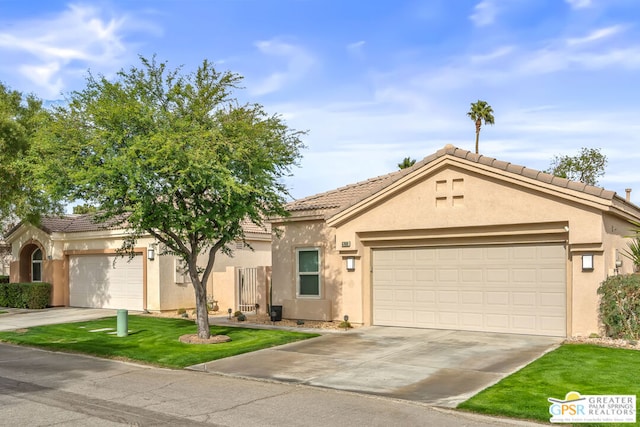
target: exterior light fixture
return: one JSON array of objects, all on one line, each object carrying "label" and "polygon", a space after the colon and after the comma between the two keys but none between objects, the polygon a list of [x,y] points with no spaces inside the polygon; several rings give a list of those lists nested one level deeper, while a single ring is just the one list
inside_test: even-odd
[{"label": "exterior light fixture", "polygon": [[582,255],[582,271],[593,271],[594,269],[594,263],[593,254],[584,254],[586,255]]},{"label": "exterior light fixture", "polygon": [[155,258],[155,249],[153,246],[149,246],[147,250],[147,256],[148,260],[154,260]]},{"label": "exterior light fixture", "polygon": [[343,317],[344,321],[347,322],[348,322],[349,318],[349,316],[345,314]]},{"label": "exterior light fixture", "polygon": [[230,321],[232,312],[233,311],[232,308],[228,308],[228,318]]},{"label": "exterior light fixture", "polygon": [[346,260],[346,267],[347,271],[354,271],[355,269],[355,257],[347,257]]}]

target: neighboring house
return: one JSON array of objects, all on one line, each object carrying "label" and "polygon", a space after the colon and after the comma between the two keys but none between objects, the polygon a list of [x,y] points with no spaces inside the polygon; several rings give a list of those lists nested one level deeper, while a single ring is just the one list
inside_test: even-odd
[{"label": "neighboring house", "polygon": [[0,236],[0,276],[5,276],[9,275],[9,264],[11,252],[11,248]]},{"label": "neighboring house", "polygon": [[[194,289],[179,259],[172,255],[161,255],[162,247],[149,235],[137,240],[134,257],[121,256],[116,253],[129,233],[126,229],[106,227],[93,221],[93,214],[43,218],[39,227],[22,223],[12,228],[5,236],[7,243],[11,245],[12,259],[10,271],[10,282],[28,282],[43,281],[53,284],[52,306],[89,307],[160,311],[195,307]],[[218,252],[208,287],[209,298],[218,300],[221,310],[238,306],[237,293],[235,288],[236,267],[271,266],[271,231],[247,222],[244,226],[247,243],[251,245],[253,251],[240,242],[233,243],[233,258]],[[202,265],[207,261],[202,257]]]},{"label": "neighboring house", "polygon": [[287,207],[292,216],[272,221],[272,228],[281,230],[273,240],[273,304],[283,306],[283,318],[340,320],[347,314],[350,321],[365,324],[561,336],[587,335],[599,331],[597,286],[609,275],[632,272],[632,262],[620,255],[625,248],[632,221],[640,221],[640,209],[614,192],[557,177],[447,145],[409,168],[292,202]]}]

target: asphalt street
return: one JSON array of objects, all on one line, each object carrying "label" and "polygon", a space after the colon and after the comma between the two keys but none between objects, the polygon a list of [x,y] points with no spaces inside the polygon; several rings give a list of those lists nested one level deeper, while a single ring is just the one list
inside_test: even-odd
[{"label": "asphalt street", "polygon": [[25,426],[112,426],[127,425],[150,426],[170,425],[175,426],[189,425],[240,426],[418,426],[464,426],[473,427],[518,425],[522,426],[539,424],[480,416],[431,407],[419,403],[301,385],[252,380],[186,370],[171,370],[71,354],[57,353],[0,343],[0,425]]}]

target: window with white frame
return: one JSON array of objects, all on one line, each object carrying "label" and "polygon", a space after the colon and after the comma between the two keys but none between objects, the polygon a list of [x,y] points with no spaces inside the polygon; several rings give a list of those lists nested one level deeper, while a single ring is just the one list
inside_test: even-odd
[{"label": "window with white frame", "polygon": [[300,248],[296,250],[297,282],[297,294],[301,297],[320,297],[320,287],[321,283],[320,276],[320,267],[321,263],[320,256],[320,249],[316,247],[314,248]]},{"label": "window with white frame", "polygon": [[31,259],[32,263],[32,269],[31,282],[38,282],[42,281],[42,257],[43,257],[41,249],[39,248],[33,251]]}]

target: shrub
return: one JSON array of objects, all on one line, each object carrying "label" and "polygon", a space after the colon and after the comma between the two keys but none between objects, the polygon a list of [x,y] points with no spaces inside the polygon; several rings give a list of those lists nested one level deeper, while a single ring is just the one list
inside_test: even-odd
[{"label": "shrub", "polygon": [[345,321],[347,320],[343,321],[337,326],[340,328],[348,329],[352,328],[352,326],[349,321]]},{"label": "shrub", "polygon": [[640,339],[640,275],[636,274],[622,275],[609,277],[601,284],[598,290],[600,297],[600,317],[605,329],[606,335],[615,338]]},{"label": "shrub", "polygon": [[0,275],[0,283],[9,283],[9,276],[4,275]]},{"label": "shrub", "polygon": [[186,313],[186,309],[184,308],[180,308],[177,310],[177,314],[180,315],[181,315]]},{"label": "shrub", "polygon": [[241,314],[237,316],[237,320],[240,322],[244,321],[246,320],[246,316],[245,315],[241,313]]},{"label": "shrub", "polygon": [[240,316],[244,314],[240,311],[236,311],[234,314],[234,317],[238,318]]},{"label": "shrub", "polygon": [[51,285],[47,283],[39,282],[33,283],[0,283],[0,306],[17,308],[40,309],[45,308],[49,305],[51,298]]}]

